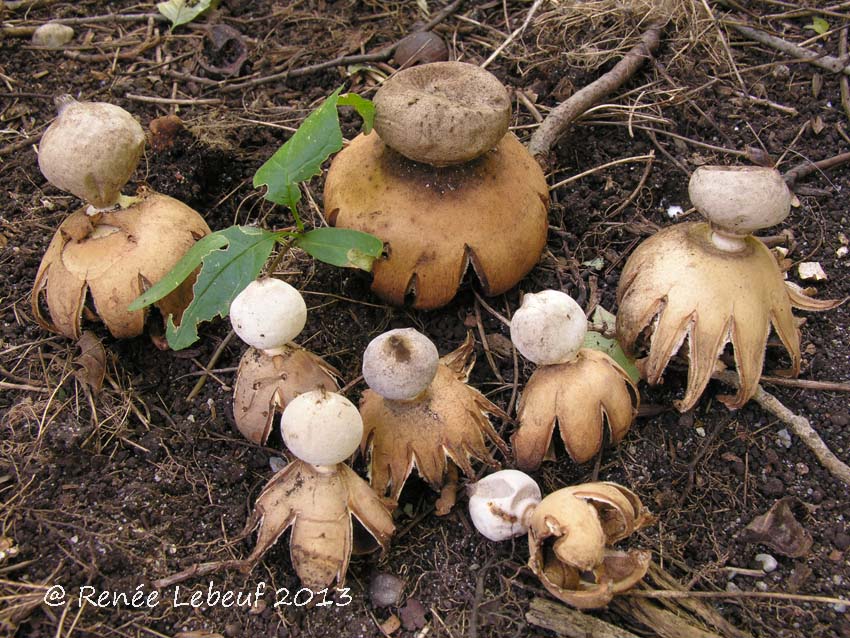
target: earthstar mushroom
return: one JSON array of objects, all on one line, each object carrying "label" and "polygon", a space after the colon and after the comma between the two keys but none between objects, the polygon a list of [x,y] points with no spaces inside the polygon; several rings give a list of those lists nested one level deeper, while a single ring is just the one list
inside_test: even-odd
[{"label": "earthstar mushroom", "polygon": [[342,395],[322,390],[313,390],[300,395],[287,405],[281,418],[282,437],[296,458],[268,482],[258,497],[241,539],[257,529],[256,547],[241,565],[249,569],[256,564],[286,530],[291,527],[290,550],[292,564],[303,585],[315,590],[334,584],[343,586],[353,545],[353,516],[384,550],[394,530],[392,517],[378,496],[344,461],[355,452],[360,441],[363,425],[356,407]]},{"label": "earthstar mushroom", "polygon": [[[373,388],[364,392],[360,406],[365,428],[360,450],[368,455],[370,483],[378,494],[397,501],[407,479],[415,467],[422,478],[436,490],[443,490],[437,505],[438,515],[448,513],[453,505],[456,467],[470,477],[474,476],[471,460],[476,459],[490,466],[499,466],[486,446],[487,439],[507,455],[507,448],[491,424],[488,415],[504,416],[503,412],[480,393],[466,384],[472,365],[473,344],[471,336],[455,351],[440,359],[438,365],[432,365],[437,350],[422,343],[427,337],[411,329],[391,330],[373,340],[364,355],[364,375]],[[390,391],[394,380],[400,379],[410,370],[413,382],[403,381],[404,392]],[[379,394],[375,388],[382,388],[390,397]]]},{"label": "earthstar mushroom", "polygon": [[612,545],[652,522],[653,518],[632,491],[615,483],[597,482],[564,488],[545,497],[532,514],[529,529],[529,567],[540,579],[545,588],[558,599],[580,609],[590,609],[605,606],[616,595],[634,587],[644,577],[652,557],[648,551],[634,550],[627,552],[611,549]]},{"label": "earthstar mushroom", "polygon": [[511,339],[521,354],[539,365],[529,380],[520,399],[517,416],[519,427],[511,439],[517,467],[523,470],[536,470],[545,458],[553,458],[552,436],[556,423],[568,454],[576,463],[583,463],[593,458],[602,447],[604,430],[607,425],[612,444],[621,441],[636,416],[639,403],[639,394],[628,374],[608,355],[600,351],[581,347],[588,327],[584,311],[571,297],[559,291],[547,290],[524,296],[521,306],[510,320]]},{"label": "earthstar mushroom", "polygon": [[375,96],[375,129],[370,135],[359,135],[334,158],[326,178],[324,196],[327,219],[332,225],[373,233],[387,244],[387,257],[374,263],[372,290],[395,306],[410,301],[415,308],[432,309],[447,304],[454,296],[470,263],[488,296],[509,290],[537,263],[546,241],[548,190],[542,169],[508,129],[511,102],[504,87],[489,73],[473,65],[457,62],[440,62],[404,69],[385,82]]},{"label": "earthstar mushroom", "polygon": [[[60,114],[43,135],[39,149],[39,165],[44,175],[52,184],[85,200],[87,205],[73,213],[60,225],[41,262],[31,296],[31,305],[35,319],[42,327],[74,339],[80,338],[82,318],[102,320],[113,336],[126,339],[141,334],[145,328],[146,309],[129,311],[128,307],[141,293],[168,273],[196,241],[209,233],[210,229],[198,213],[178,200],[144,189],[134,199],[122,196],[121,191],[138,164],[144,145],[144,131],[131,115],[119,107],[104,103],[78,102],[65,95],[58,100]],[[155,304],[165,320],[170,314],[177,324],[192,299],[193,276]]]},{"label": "earthstar mushroom", "polygon": [[643,551],[624,552],[611,549],[612,545],[653,521],[635,493],[615,483],[599,482],[583,484],[558,490],[542,499],[539,488],[531,478],[517,470],[501,470],[470,486],[469,514],[476,529],[491,540],[502,541],[528,532],[529,566],[550,593],[562,601],[579,608],[587,609],[605,606],[617,594],[629,589],[642,579],[649,567],[650,553]]},{"label": "earthstar mushroom", "polygon": [[627,355],[641,354],[641,336],[649,329],[648,356],[638,368],[651,386],[660,382],[668,362],[688,340],[688,383],[683,399],[674,403],[681,412],[692,408],[702,394],[727,343],[732,343],[740,386],[735,396],[718,396],[730,409],[740,408],[756,393],[763,366],[766,346],[771,324],[791,357],[790,375],[798,375],[801,362],[800,337],[791,308],[817,311],[831,309],[841,302],[810,299],[784,278],[775,257],[763,243],[748,233],[779,223],[788,215],[793,197],[776,169],[757,167],[702,166],[695,171],[688,186],[692,202],[710,223],[688,222],[665,228],[639,245],[627,261],[618,286],[617,335]]}]

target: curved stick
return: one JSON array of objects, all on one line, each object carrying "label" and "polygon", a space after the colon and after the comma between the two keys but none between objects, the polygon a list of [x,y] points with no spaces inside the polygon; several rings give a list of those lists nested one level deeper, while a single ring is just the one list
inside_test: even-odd
[{"label": "curved stick", "polygon": [[639,40],[612,69],[586,87],[578,91],[550,112],[533,135],[528,146],[529,152],[538,159],[547,153],[569,125],[589,108],[617,89],[636,72],[658,47],[660,42],[660,33],[663,26],[662,22],[652,22]]}]

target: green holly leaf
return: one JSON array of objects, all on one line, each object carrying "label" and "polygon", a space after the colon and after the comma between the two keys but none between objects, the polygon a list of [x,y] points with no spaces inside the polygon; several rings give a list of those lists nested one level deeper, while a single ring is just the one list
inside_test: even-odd
[{"label": "green holly leaf", "polygon": [[134,300],[128,307],[128,311],[137,311],[158,301],[166,296],[178,287],[201,263],[205,257],[215,250],[227,245],[227,238],[220,233],[212,233],[197,241],[163,278]]},{"label": "green holly leaf", "polygon": [[[617,362],[626,372],[636,385],[639,381],[640,375],[634,361],[627,356],[617,340],[607,337],[600,332],[589,329],[585,336],[583,347],[600,351],[605,353]],[[590,323],[604,332],[615,331],[616,317],[601,306],[597,306]]]},{"label": "green holly leaf", "polygon": [[183,313],[180,325],[176,327],[170,315],[167,320],[166,336],[170,347],[175,350],[184,349],[198,340],[197,326],[202,322],[211,320],[217,316],[226,317],[233,299],[252,281],[258,276],[281,235],[255,227],[233,226],[210,235],[224,238],[224,244],[213,250],[205,253],[202,259],[201,268],[193,288],[193,300]]},{"label": "green holly leaf", "polygon": [[170,21],[172,30],[177,27],[193,21],[203,13],[212,7],[218,5],[217,1],[211,0],[198,0],[194,2],[187,0],[170,0],[156,4],[158,11]]},{"label": "green holly leaf", "polygon": [[294,243],[316,259],[340,267],[350,267],[359,268],[366,271],[371,271],[374,260],[381,256],[383,249],[383,242],[372,235],[354,230],[338,228],[319,228],[307,232],[297,238]]}]

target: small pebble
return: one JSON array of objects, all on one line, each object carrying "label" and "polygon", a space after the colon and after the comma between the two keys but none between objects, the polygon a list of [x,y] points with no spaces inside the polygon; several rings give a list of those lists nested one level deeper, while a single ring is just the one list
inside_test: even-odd
[{"label": "small pebble", "polygon": [[757,581],[755,584],[755,588],[759,591],[763,592],[768,591],[769,588],[767,584],[763,581]]},{"label": "small pebble", "polygon": [[32,44],[36,46],[53,49],[57,49],[62,47],[73,39],[74,35],[74,31],[72,27],[55,22],[47,22],[36,29],[32,36]]},{"label": "small pebble", "polygon": [[767,496],[774,497],[782,496],[785,492],[785,487],[781,480],[775,477],[771,477],[766,479],[764,483],[761,487],[762,492]]},{"label": "small pebble", "polygon": [[726,591],[729,592],[738,592],[742,591],[734,582],[730,581],[728,581],[726,587]]},{"label": "small pebble", "polygon": [[809,467],[804,463],[800,462],[795,465],[795,469],[798,475],[807,475],[809,472]]},{"label": "small pebble", "polygon": [[786,429],[782,429],[777,432],[777,445],[781,446],[787,449],[790,449],[792,445],[792,441],[790,432]]},{"label": "small pebble", "polygon": [[666,211],[668,218],[672,219],[676,219],[684,213],[684,211],[682,207],[678,205],[670,205]]},{"label": "small pebble", "polygon": [[850,535],[844,532],[840,532],[835,535],[834,542],[835,547],[840,550],[843,551],[850,548]]},{"label": "small pebble", "polygon": [[755,561],[765,573],[770,573],[776,570],[778,566],[778,561],[770,554],[761,553],[756,555],[754,559]]},{"label": "small pebble", "polygon": [[706,433],[705,429],[702,427],[698,427],[694,429],[696,433],[699,437],[705,437]]},{"label": "small pebble", "polygon": [[830,420],[832,424],[841,427],[845,427],[850,424],[850,415],[846,412],[841,412],[830,415]]},{"label": "small pebble", "polygon": [[284,469],[287,465],[287,461],[281,457],[273,456],[269,458],[269,465],[272,472],[276,473]]},{"label": "small pebble", "polygon": [[379,608],[393,606],[397,605],[400,599],[405,584],[402,580],[391,574],[380,572],[373,577],[370,584],[369,592],[372,605]]},{"label": "small pebble", "polygon": [[847,604],[837,603],[832,605],[832,607],[836,612],[841,613],[845,613],[847,609]]},{"label": "small pebble", "polygon": [[833,575],[832,579],[833,583],[837,586],[839,586],[843,584],[843,578],[841,575],[835,574],[837,575]]}]

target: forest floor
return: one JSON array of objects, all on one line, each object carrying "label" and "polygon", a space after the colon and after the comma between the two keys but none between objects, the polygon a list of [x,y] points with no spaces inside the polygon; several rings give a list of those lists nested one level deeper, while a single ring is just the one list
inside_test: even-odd
[{"label": "forest floor", "polygon": [[[337,0],[222,0],[218,10],[172,32],[150,2],[0,2],[0,322],[0,634],[24,637],[184,636],[499,636],[554,635],[535,611],[548,595],[528,568],[525,542],[492,544],[473,532],[463,498],[448,517],[434,515],[435,492],[414,479],[402,494],[395,537],[387,554],[354,557],[349,572],[350,602],[331,606],[278,605],[270,592],[253,608],[187,604],[195,591],[253,592],[259,583],[298,592],[285,535],[249,575],[230,570],[161,590],[159,604],[148,607],[79,604],[80,587],[113,592],[154,591],[152,582],[199,561],[245,557],[254,539],[227,544],[241,529],[282,445],[254,446],[235,432],[231,404],[235,369],[246,346],[235,338],[225,344],[201,390],[189,395],[231,329],[227,320],[202,325],[200,341],[186,351],[159,351],[146,336],[120,342],[93,323],[107,350],[106,384],[97,394],[77,379],[76,344],[38,328],[28,301],[40,260],[59,223],[82,202],[48,184],[37,168],[38,137],[55,116],[55,96],[121,104],[147,128],[152,119],[176,112],[186,125],[168,148],[149,147],[128,191],[144,184],[193,206],[214,230],[236,223],[281,228],[292,224],[288,211],[263,200],[251,177],[313,108],[339,85],[368,97],[396,65],[391,57],[310,67],[333,58],[380,52],[449,6],[434,30],[446,41],[452,58],[481,65],[535,11],[525,31],[504,47],[487,68],[508,86],[514,99],[513,131],[526,142],[542,115],[608,70],[642,34],[649,2],[571,2]],[[591,171],[551,190],[549,243],[538,266],[513,290],[486,303],[509,317],[525,292],[556,288],[616,313],[616,287],[625,261],[638,243],[669,223],[671,206],[688,210],[687,177],[698,165],[770,161],[782,171],[837,156],[850,149],[847,77],[744,37],[732,24],[753,26],[824,55],[845,56],[850,15],[845,6],[770,0],[689,3],[672,1],[657,53],[626,84],[571,126],[549,157],[549,185]],[[641,386],[643,412],[619,447],[606,450],[598,464],[575,465],[563,454],[535,475],[545,492],[596,477],[630,486],[658,518],[626,544],[649,549],[656,562],[747,636],[850,636],[845,607],[827,599],[847,597],[850,580],[850,502],[847,485],[829,473],[785,423],[753,402],[731,413],[715,397],[729,390],[714,381],[693,411],[681,415],[671,406],[687,382],[683,366],[673,366],[661,387]],[[372,338],[388,328],[416,326],[447,354],[473,329],[479,357],[470,382],[509,412],[534,366],[512,353],[505,327],[474,295],[480,284],[470,274],[454,302],[432,313],[388,307],[369,291],[369,274],[333,268],[292,252],[277,273],[302,290],[310,311],[300,342],[336,366],[345,384],[358,378],[362,351]],[[791,281],[816,288],[818,298],[848,297],[850,168],[840,165],[800,177],[794,187],[801,204],[782,225]],[[829,312],[803,314],[801,380],[844,382],[844,391],[764,382],[764,387],[794,413],[807,419],[839,459],[849,461],[850,303]],[[743,538],[744,527],[785,497],[813,544],[796,559]],[[51,18],[73,25],[76,37],[61,50],[33,48],[28,34]],[[621,629],[653,636],[661,627],[618,605],[592,615]],[[368,588],[379,573],[396,575],[405,585],[398,606],[375,606]],[[310,225],[322,225],[322,177],[307,182],[302,213]],[[208,34],[215,24],[234,28],[239,37],[216,54]],[[814,283],[799,279],[799,262],[819,262],[829,279]],[[770,343],[764,375],[788,366],[784,351]],[[236,76],[215,73],[244,49],[247,58]],[[56,584],[66,591],[65,605],[48,606],[44,594]],[[355,136],[360,120],[348,113],[341,116],[345,137]],[[777,559],[776,569],[765,574],[754,557],[765,552]],[[365,386],[359,382],[348,394],[356,402]],[[493,353],[489,362],[480,344],[484,335]],[[730,628],[704,627],[731,636]]]}]

